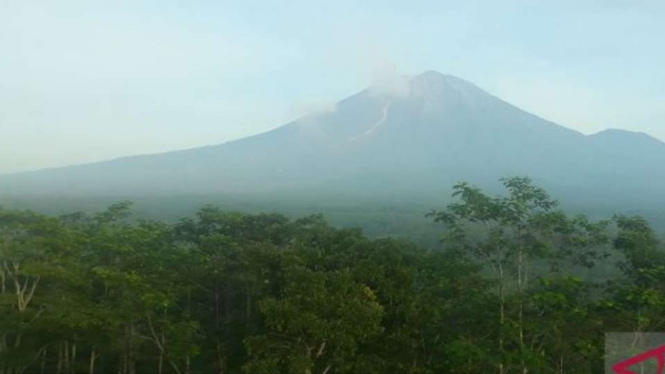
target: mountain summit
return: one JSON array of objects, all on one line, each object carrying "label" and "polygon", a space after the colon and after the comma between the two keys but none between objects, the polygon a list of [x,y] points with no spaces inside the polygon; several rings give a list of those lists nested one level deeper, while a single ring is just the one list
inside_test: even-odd
[{"label": "mountain summit", "polygon": [[528,113],[486,92],[472,83],[453,76],[429,71],[389,86],[373,86],[339,102],[334,111],[307,116],[265,133],[218,145],[154,155],[138,156],[92,164],[10,175],[0,177],[0,195],[148,195],[152,194],[267,193],[331,193],[353,195],[384,196],[393,200],[401,196],[432,197],[459,180],[465,180],[481,185],[488,185],[505,175],[528,175],[557,194],[585,199],[611,199],[615,201],[631,201],[665,197],[665,144],[648,136],[619,131],[610,131],[588,136]]}]

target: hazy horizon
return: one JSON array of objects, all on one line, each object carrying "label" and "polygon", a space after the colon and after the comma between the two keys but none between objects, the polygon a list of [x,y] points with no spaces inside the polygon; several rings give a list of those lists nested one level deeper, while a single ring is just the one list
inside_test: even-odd
[{"label": "hazy horizon", "polygon": [[138,1],[91,5],[82,1],[66,1],[53,5],[11,0],[0,7],[0,96],[5,104],[0,112],[0,174],[100,161],[129,155],[153,153],[216,144],[270,130],[302,115],[324,109],[373,83],[401,74],[415,75],[430,70],[456,75],[529,112],[586,134],[613,128],[644,132],[665,140],[665,108],[661,105],[665,94],[665,53],[652,43],[665,36],[665,28],[656,17],[665,6],[658,2],[560,2],[540,7],[529,1],[513,1],[500,6],[489,2],[410,2],[408,8],[371,1],[360,4],[349,2],[321,5],[299,2],[278,7],[268,2],[201,2],[185,5],[169,1],[156,6]]}]

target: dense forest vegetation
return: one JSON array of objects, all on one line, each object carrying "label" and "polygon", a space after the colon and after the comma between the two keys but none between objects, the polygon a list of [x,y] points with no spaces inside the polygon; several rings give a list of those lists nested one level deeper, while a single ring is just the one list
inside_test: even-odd
[{"label": "dense forest vegetation", "polygon": [[455,202],[429,216],[441,226],[442,248],[424,248],[396,238],[368,239],[360,230],[333,228],[319,214],[293,220],[277,214],[245,214],[229,212],[210,206],[175,224],[131,219],[131,203],[119,203],[94,216],[80,213],[53,217],[26,211],[0,210],[0,373],[120,373],[298,373],[307,374],[368,373],[603,373],[604,333],[618,331],[656,331],[665,329],[665,252],[647,221],[641,217],[616,215],[600,222],[559,211],[556,201],[526,178],[504,179],[505,195],[494,197],[463,182],[454,187]]}]

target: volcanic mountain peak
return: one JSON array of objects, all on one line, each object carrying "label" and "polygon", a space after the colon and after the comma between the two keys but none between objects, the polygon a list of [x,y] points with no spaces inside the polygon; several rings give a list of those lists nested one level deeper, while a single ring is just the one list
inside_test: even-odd
[{"label": "volcanic mountain peak", "polygon": [[491,96],[486,92],[470,82],[455,76],[441,73],[434,71],[428,71],[412,78],[409,82],[410,96],[415,97],[425,97],[429,98],[436,97],[446,97],[455,96],[467,98]]},{"label": "volcanic mountain peak", "polygon": [[0,177],[0,195],[122,195],[239,193],[298,193],[308,190],[314,195],[329,191],[346,194],[397,196],[434,196],[444,187],[461,180],[482,185],[510,175],[528,175],[566,196],[573,196],[582,201],[601,198],[621,202],[637,195],[645,201],[665,196],[665,179],[653,177],[665,175],[665,145],[644,135],[619,131],[608,131],[589,137],[526,112],[484,91],[472,83],[454,76],[429,71],[410,78],[386,79],[359,93],[339,102],[334,111],[305,117],[265,133],[218,145],[163,154],[128,158],[100,163]]},{"label": "volcanic mountain peak", "polygon": [[374,82],[365,92],[376,98],[383,100],[391,98],[408,99],[423,101],[460,100],[470,100],[475,101],[494,97],[477,86],[470,82],[455,76],[441,73],[431,70],[424,73],[413,76],[395,76]]}]

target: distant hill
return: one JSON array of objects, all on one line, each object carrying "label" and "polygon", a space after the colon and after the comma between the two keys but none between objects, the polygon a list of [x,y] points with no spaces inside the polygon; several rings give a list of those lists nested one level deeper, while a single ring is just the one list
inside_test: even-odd
[{"label": "distant hill", "polygon": [[528,113],[488,93],[471,83],[459,78],[430,71],[406,80],[402,92],[390,92],[372,87],[339,102],[334,111],[305,117],[265,133],[218,145],[160,154],[129,157],[98,163],[0,176],[0,196],[154,196],[212,194],[260,195],[344,199],[387,199],[392,201],[425,200],[447,192],[453,183],[464,179],[485,188],[493,188],[501,176],[528,175],[562,200],[577,204],[607,204],[618,207],[652,207],[665,201],[665,143],[641,133],[611,130],[588,136]]}]

